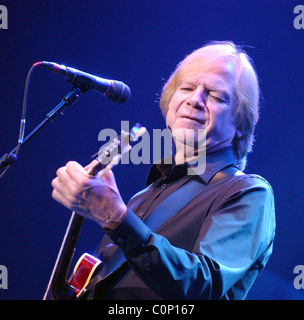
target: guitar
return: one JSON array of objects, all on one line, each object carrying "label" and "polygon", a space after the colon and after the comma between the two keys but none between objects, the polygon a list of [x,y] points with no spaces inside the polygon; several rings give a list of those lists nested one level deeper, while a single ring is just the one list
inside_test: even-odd
[{"label": "guitar", "polygon": [[[69,280],[67,280],[67,275],[75,248],[78,235],[84,218],[73,211],[60,249],[49,282],[48,286],[43,299],[47,298],[50,287],[53,299],[74,299],[79,297],[84,291],[98,267],[102,267],[102,261],[87,253],[85,253],[80,257],[75,266],[72,274]],[[99,150],[93,157],[97,156],[88,166],[88,173],[93,176],[102,177],[108,171],[118,164],[123,155],[132,149],[131,144],[138,141],[138,138],[146,132],[146,128],[137,123],[129,132],[122,131],[120,136],[107,146]]]},{"label": "guitar", "polygon": [[96,270],[98,266],[102,267],[102,261],[95,257],[87,253],[84,253],[79,259],[76,264],[73,271],[72,275],[69,280],[70,287],[75,291],[76,295],[77,299],[83,292],[89,283]]}]

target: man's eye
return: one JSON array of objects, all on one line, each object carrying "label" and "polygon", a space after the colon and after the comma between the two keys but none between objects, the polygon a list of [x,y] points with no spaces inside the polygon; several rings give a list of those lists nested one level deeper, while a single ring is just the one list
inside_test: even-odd
[{"label": "man's eye", "polygon": [[191,91],[194,89],[191,87],[186,87],[184,86],[180,88],[180,90],[185,91]]},{"label": "man's eye", "polygon": [[209,91],[208,94],[209,97],[219,103],[227,103],[226,99],[225,99],[217,94],[216,92]]}]

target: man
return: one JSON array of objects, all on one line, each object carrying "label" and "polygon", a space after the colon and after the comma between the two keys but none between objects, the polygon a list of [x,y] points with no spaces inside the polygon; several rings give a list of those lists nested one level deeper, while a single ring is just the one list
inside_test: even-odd
[{"label": "man", "polygon": [[[179,64],[164,87],[160,102],[167,126],[172,132],[175,145],[174,161],[172,165],[162,162],[152,166],[147,181],[147,188],[133,197],[127,205],[123,202],[111,171],[100,178],[90,176],[84,168],[74,161],[57,170],[57,176],[53,181],[53,197],[66,207],[99,224],[106,234],[96,253],[107,265],[119,251],[128,261],[109,269],[109,275],[88,292],[90,297],[96,299],[244,299],[259,272],[263,269],[271,254],[275,230],[274,205],[272,188],[261,176],[244,174],[247,153],[252,149],[254,126],[258,120],[259,90],[257,77],[249,57],[231,42],[213,42],[195,51]],[[206,170],[195,175],[195,166],[190,164],[193,159],[206,155]],[[171,211],[178,210],[156,227],[147,226],[149,218],[157,222]],[[199,138],[200,129],[205,133],[205,140]],[[177,210],[176,205],[182,198],[186,199]],[[186,143],[189,132],[193,143]],[[195,184],[194,192],[185,191]]]}]

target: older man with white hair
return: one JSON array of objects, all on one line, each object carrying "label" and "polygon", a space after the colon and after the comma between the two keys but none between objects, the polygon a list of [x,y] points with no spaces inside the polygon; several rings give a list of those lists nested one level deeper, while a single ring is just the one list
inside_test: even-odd
[{"label": "older man with white hair", "polygon": [[[265,179],[255,174],[245,174],[246,156],[252,149],[254,129],[259,115],[259,88],[257,76],[252,62],[246,53],[231,42],[212,42],[194,51],[179,64],[163,88],[160,104],[167,126],[171,130],[175,146],[172,165],[161,161],[151,167],[147,180],[147,187],[132,198],[126,206],[122,199],[111,171],[99,178],[90,176],[82,166],[74,161],[57,170],[57,176],[52,182],[54,199],[83,216],[96,221],[106,233],[95,254],[104,261],[103,271],[96,275],[97,282],[82,298],[108,299],[244,299],[258,274],[264,267],[271,255],[275,232],[274,202],[272,188]],[[196,173],[191,161],[204,155],[205,171]],[[183,143],[191,132],[192,144]],[[203,130],[205,139],[201,140],[198,133]]]}]

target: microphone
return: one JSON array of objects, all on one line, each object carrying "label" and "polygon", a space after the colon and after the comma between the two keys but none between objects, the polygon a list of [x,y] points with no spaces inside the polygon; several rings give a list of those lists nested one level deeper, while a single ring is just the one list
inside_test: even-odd
[{"label": "microphone", "polygon": [[131,90],[127,85],[120,81],[104,79],[84,72],[80,71],[76,69],[55,63],[52,62],[42,61],[42,66],[46,67],[51,71],[55,73],[59,74],[66,78],[71,83],[83,87],[88,90],[91,89],[95,90],[101,93],[105,96],[112,101],[116,102],[121,103],[128,101],[131,95]]}]

